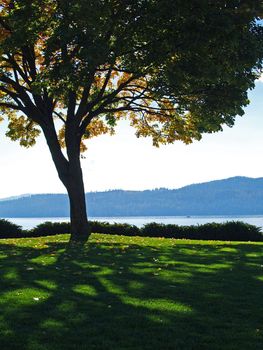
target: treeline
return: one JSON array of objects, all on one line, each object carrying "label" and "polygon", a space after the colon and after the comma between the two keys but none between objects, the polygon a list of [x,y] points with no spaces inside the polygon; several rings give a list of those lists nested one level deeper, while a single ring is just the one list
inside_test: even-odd
[{"label": "treeline", "polygon": [[[88,215],[92,217],[137,216],[169,216],[192,215],[263,215],[263,178],[254,179],[242,177],[236,177],[228,179],[187,186],[176,190],[161,189],[141,191],[129,191],[117,190],[101,192],[91,192],[86,194],[88,211]],[[13,200],[0,201],[0,217],[69,217],[69,208],[68,197],[64,194],[43,194],[41,195],[33,195]]]},{"label": "treeline", "polygon": [[[152,223],[146,224],[141,228],[128,224],[121,224],[117,223],[111,224],[107,222],[91,221],[90,224],[91,233],[112,234],[117,235],[151,237],[158,237],[178,239],[205,240],[239,241],[263,241],[263,236],[260,228],[259,227],[238,221],[234,221],[223,223],[210,223],[202,225],[183,226]],[[66,234],[70,232],[70,223],[64,222],[46,222],[41,224],[30,230],[24,230],[19,226],[4,219],[0,219],[0,238],[23,238],[47,236],[61,234]]]}]

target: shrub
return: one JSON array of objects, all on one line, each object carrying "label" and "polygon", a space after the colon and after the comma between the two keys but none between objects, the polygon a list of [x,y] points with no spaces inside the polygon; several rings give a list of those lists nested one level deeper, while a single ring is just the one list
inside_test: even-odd
[{"label": "shrub", "polygon": [[[140,230],[138,227],[124,223],[124,224],[117,223],[111,224],[107,222],[91,221],[89,223],[91,232],[96,233],[111,234],[131,236],[140,235]],[[35,237],[69,233],[70,231],[70,222],[51,222],[47,221],[36,226],[36,227],[29,231],[27,236],[31,236]]]},{"label": "shrub", "polygon": [[263,241],[263,236],[259,227],[242,222],[238,221],[230,221],[222,224],[214,223],[202,225],[200,227],[200,231],[199,233],[202,239],[208,239],[236,241]]},{"label": "shrub", "polygon": [[115,223],[111,224],[107,222],[91,221],[90,220],[90,224],[91,232],[95,233],[112,234],[129,236],[133,236],[140,235],[140,230],[137,226],[128,224],[126,223],[120,224],[122,223]]},{"label": "shrub", "polygon": [[22,237],[23,233],[22,227],[11,222],[5,219],[0,219],[0,237],[3,238],[15,238]]},{"label": "shrub", "polygon": [[141,235],[143,236],[154,237],[158,237],[175,238],[175,234],[179,232],[181,227],[181,226],[170,224],[166,225],[161,223],[152,222],[152,223],[145,224],[141,229]]},{"label": "shrub", "polygon": [[52,235],[69,233],[70,231],[70,223],[68,222],[51,222],[47,221],[45,222],[40,224],[36,226],[36,227],[29,231],[27,236],[31,236],[35,237],[42,236],[47,236]]},{"label": "shrub", "polygon": [[155,223],[151,223],[144,225],[141,230],[142,236],[157,237],[161,237],[183,239],[214,240],[242,241],[263,241],[263,236],[260,228],[259,227],[242,222],[238,221],[230,221],[232,222],[220,223],[209,223],[202,225],[183,226],[173,225],[167,225]]}]

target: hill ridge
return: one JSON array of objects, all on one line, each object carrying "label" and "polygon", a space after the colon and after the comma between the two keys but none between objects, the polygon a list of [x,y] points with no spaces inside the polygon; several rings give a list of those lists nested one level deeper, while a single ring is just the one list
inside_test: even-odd
[{"label": "hill ridge", "polygon": [[[263,177],[257,178],[253,178],[241,176],[236,176],[225,179],[193,184],[176,189],[167,189],[163,188],[151,190],[136,191],[116,190],[89,192],[86,194],[88,207],[89,216],[165,216],[188,215],[263,215]],[[62,217],[69,216],[69,208],[67,194],[62,194],[47,193],[45,194],[34,194],[14,197],[0,201],[0,217]]]}]

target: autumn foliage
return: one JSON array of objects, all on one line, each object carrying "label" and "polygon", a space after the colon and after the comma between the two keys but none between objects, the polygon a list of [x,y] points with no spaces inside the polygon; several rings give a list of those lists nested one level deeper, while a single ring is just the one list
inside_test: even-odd
[{"label": "autumn foliage", "polygon": [[[251,37],[255,46],[249,49],[255,51],[261,34],[253,22],[260,11],[260,2],[254,1],[254,7],[234,6],[235,1],[229,1],[225,11],[220,6],[219,0],[209,9],[209,2],[203,12],[197,7],[195,1],[188,2],[189,9],[182,7],[182,16],[186,17],[180,20],[176,13],[166,14],[176,25],[176,29],[188,20],[188,25],[183,25],[182,31],[188,29],[189,33],[173,33],[181,38],[165,37],[161,30],[150,33],[159,40],[164,36],[166,43],[156,42],[149,43],[148,30],[151,25],[145,2],[127,1],[110,1],[105,4],[101,1],[73,1],[64,2],[52,0],[38,1],[22,1],[2,0],[0,35],[2,56],[0,60],[2,75],[0,91],[2,113],[8,116],[10,123],[10,131],[6,134],[14,140],[19,139],[23,146],[31,146],[39,134],[38,123],[41,127],[40,115],[32,117],[26,112],[25,100],[31,98],[29,104],[34,103],[39,110],[41,103],[49,107],[54,118],[58,118],[63,124],[59,133],[60,145],[65,145],[65,125],[68,117],[67,112],[68,103],[70,98],[74,100],[77,119],[83,140],[107,132],[113,133],[116,122],[121,118],[128,118],[136,129],[137,136],[152,136],[155,145],[181,140],[188,143],[195,139],[200,139],[203,131],[217,131],[223,123],[231,125],[235,114],[242,114],[242,110],[234,105],[230,115],[217,112],[217,119],[199,120],[209,103],[216,108],[218,104],[213,99],[223,99],[234,82],[235,75],[242,74],[246,80],[246,89],[252,87],[258,71],[260,61],[254,53],[248,53],[251,57],[244,68],[238,57],[236,50],[242,50],[235,38],[221,41],[222,47],[216,41],[225,35],[228,28],[220,29],[220,33],[209,33],[213,24],[217,32],[219,23],[227,16],[247,36],[246,41]],[[207,27],[204,32],[200,27],[198,35],[190,32],[190,26],[196,26],[208,20],[209,10],[215,13],[215,23],[205,23]],[[201,82],[203,91],[198,91],[193,83],[190,92],[187,86],[194,79],[201,78],[206,79],[207,69],[211,70],[208,81]],[[167,1],[156,2],[151,0],[149,8],[152,13],[152,20],[156,19],[158,8],[167,6]],[[172,88],[176,91],[162,91],[171,87],[167,85],[168,74],[175,75]],[[127,26],[135,30],[134,35],[125,27],[118,36],[118,28],[127,21]],[[244,22],[250,24],[254,34],[244,32]],[[183,41],[191,39],[195,37],[196,43],[188,48]],[[196,19],[196,24],[190,8],[196,8],[196,16],[202,14],[203,18]],[[88,18],[83,13],[89,10],[93,18]],[[172,35],[171,28],[166,25],[165,31]],[[235,49],[225,46],[229,43],[236,45]],[[246,104],[244,96],[237,101]],[[181,74],[176,75],[177,65],[181,70]],[[152,46],[152,52],[147,53],[148,46]],[[125,43],[125,35],[132,40]],[[222,68],[228,69],[221,77]],[[144,25],[146,34],[140,32]],[[175,6],[171,5],[170,11],[175,10]],[[135,64],[128,62],[133,57]],[[235,69],[228,67],[231,62]],[[191,54],[194,47],[197,51]],[[158,57],[143,57],[149,55]],[[229,31],[234,29],[229,26]],[[209,67],[212,63],[213,70]],[[21,112],[27,117],[22,117]],[[73,96],[69,96],[70,90]]]}]

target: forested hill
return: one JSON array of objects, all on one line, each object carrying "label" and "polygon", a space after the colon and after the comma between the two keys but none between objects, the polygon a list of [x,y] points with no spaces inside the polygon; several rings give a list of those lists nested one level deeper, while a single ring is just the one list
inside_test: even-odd
[{"label": "forested hill", "polygon": [[[186,186],[176,190],[161,189],[141,191],[131,191],[115,190],[103,192],[93,192],[87,193],[88,212],[89,216],[159,216],[182,215],[263,215],[263,178],[234,177],[227,179],[214,181]],[[0,217],[58,217],[69,216],[69,208],[67,195],[61,194],[39,194],[37,195],[28,195],[0,201]]]}]

